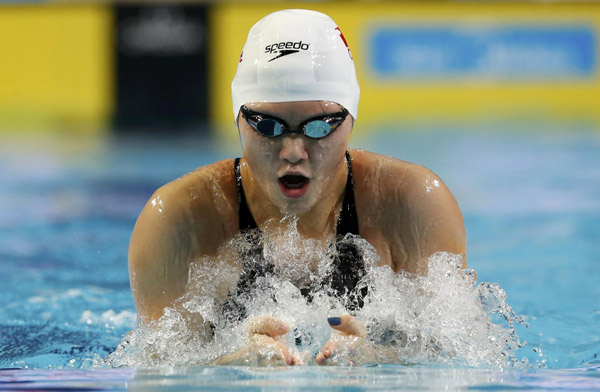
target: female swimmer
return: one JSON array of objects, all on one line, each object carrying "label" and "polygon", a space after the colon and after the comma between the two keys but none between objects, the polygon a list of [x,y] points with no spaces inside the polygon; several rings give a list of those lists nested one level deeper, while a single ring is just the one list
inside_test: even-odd
[{"label": "female swimmer", "polygon": [[[465,228],[460,210],[452,194],[436,175],[422,166],[361,150],[348,150],[349,139],[358,113],[359,89],[352,55],[344,37],[334,21],[322,13],[304,10],[284,10],[266,16],[250,29],[232,85],[233,112],[243,148],[243,158],[221,161],[198,169],[158,189],[143,210],[135,226],[129,249],[130,280],[139,320],[144,324],[156,319],[184,293],[190,263],[204,256],[217,256],[222,246],[242,231],[257,229],[266,235],[281,229],[289,215],[295,217],[298,231],[303,237],[324,240],[340,249],[330,283],[337,292],[352,292],[364,269],[359,253],[341,239],[348,233],[358,235],[370,243],[378,252],[382,263],[395,270],[426,275],[428,257],[437,252],[466,253]],[[300,362],[277,337],[287,332],[291,327],[273,317],[265,316],[250,320],[251,347],[219,359],[216,363],[236,363],[240,357],[267,347],[278,354],[273,357],[288,365]],[[316,356],[316,363],[324,364],[345,346],[359,347],[365,336],[365,328],[349,314],[360,306],[363,293],[355,292],[348,303],[348,314],[330,318],[329,325],[337,331]],[[239,260],[241,273],[236,289],[229,293],[225,306],[236,307],[235,296],[249,288],[261,271],[244,271],[243,260]],[[255,252],[262,252],[258,243]]]}]

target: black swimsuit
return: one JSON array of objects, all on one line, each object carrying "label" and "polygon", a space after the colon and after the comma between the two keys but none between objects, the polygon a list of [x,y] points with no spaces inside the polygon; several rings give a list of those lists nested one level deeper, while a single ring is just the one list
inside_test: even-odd
[{"label": "black swimsuit", "polygon": [[[355,290],[358,282],[365,273],[365,268],[361,253],[351,239],[345,239],[346,234],[359,235],[354,192],[354,187],[350,154],[346,152],[348,172],[344,198],[336,228],[337,239],[335,245],[336,249],[332,275],[321,282],[321,286],[329,286],[335,295],[340,296],[348,292],[346,307],[351,311],[361,308],[363,304],[363,298],[366,294],[366,288]],[[257,258],[262,261],[263,248],[260,239],[260,233],[257,225],[248,207],[241,179],[240,166],[240,158],[236,158],[234,166],[239,205],[239,228],[241,233],[255,233],[257,236],[249,236],[254,242],[253,246],[242,255],[243,261],[253,260],[252,264],[246,261],[235,292],[230,295],[224,306],[224,310],[236,310],[235,318],[245,318],[245,309],[234,298],[248,294],[255,284],[257,278],[274,272],[272,264],[256,263]],[[310,302],[312,298],[313,287],[301,288],[301,293]]]}]

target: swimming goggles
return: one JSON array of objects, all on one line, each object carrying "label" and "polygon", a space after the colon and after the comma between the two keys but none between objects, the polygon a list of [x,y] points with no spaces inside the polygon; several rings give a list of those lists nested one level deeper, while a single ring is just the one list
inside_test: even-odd
[{"label": "swimming goggles", "polygon": [[266,137],[275,137],[287,133],[300,133],[314,139],[324,138],[336,130],[339,125],[342,124],[349,113],[345,108],[341,112],[330,114],[317,116],[306,120],[299,126],[299,130],[292,130],[288,128],[284,121],[275,117],[256,112],[243,105],[240,110],[244,118],[257,132]]}]

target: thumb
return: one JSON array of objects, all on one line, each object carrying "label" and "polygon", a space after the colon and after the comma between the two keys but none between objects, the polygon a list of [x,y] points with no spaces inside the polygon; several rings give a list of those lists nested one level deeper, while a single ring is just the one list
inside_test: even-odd
[{"label": "thumb", "polygon": [[248,330],[249,334],[257,334],[266,335],[273,338],[279,336],[286,334],[290,329],[288,324],[271,316],[261,316],[253,319],[249,322],[248,326]]},{"label": "thumb", "polygon": [[349,315],[344,315],[340,317],[329,317],[328,322],[332,328],[342,333],[342,334],[351,335],[362,337],[366,337],[366,328],[358,321],[353,317]]}]

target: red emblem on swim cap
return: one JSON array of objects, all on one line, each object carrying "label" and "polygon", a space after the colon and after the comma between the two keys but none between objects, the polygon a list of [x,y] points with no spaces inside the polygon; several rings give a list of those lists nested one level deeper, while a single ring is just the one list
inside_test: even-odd
[{"label": "red emblem on swim cap", "polygon": [[338,33],[343,41],[348,50],[348,53],[351,59],[353,60],[353,58],[350,49],[346,40],[343,34],[339,28],[340,27],[336,27],[335,29]]},{"label": "red emblem on swim cap", "polygon": [[242,51],[239,58],[239,63],[241,63],[243,58],[243,51]]}]

